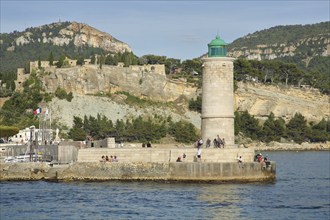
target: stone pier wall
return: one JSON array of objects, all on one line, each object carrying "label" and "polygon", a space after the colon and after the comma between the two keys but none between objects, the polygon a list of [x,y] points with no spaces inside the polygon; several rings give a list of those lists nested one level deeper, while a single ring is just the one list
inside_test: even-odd
[{"label": "stone pier wall", "polygon": [[275,175],[276,164],[272,163],[271,167],[263,170],[260,164],[255,162],[250,162],[241,164],[235,163],[202,163],[194,162],[181,163],[177,162],[171,163],[132,163],[86,162],[84,163],[74,163],[70,165],[50,166],[44,163],[21,163],[1,164],[2,168],[0,171],[0,181],[15,180],[41,180],[64,181],[71,181],[75,180],[86,181],[104,181],[117,180],[128,181],[137,180],[160,181],[204,182],[254,182],[273,181],[276,179]]},{"label": "stone pier wall", "polygon": [[[143,163],[164,163],[175,162],[179,156],[181,159],[184,153],[186,155],[185,162],[193,162],[197,159],[195,157],[198,149],[192,148],[179,148],[167,149],[145,148],[126,149],[116,148],[88,148],[84,149],[79,149],[77,161],[80,162],[96,162],[100,161],[102,156],[117,156],[119,162],[128,163],[140,162]],[[215,148],[203,148],[202,151],[201,162],[214,163],[233,162],[237,162],[237,157],[241,155],[245,162],[252,162],[255,154],[255,150],[251,148],[234,148],[230,149],[222,148],[219,149]]]}]

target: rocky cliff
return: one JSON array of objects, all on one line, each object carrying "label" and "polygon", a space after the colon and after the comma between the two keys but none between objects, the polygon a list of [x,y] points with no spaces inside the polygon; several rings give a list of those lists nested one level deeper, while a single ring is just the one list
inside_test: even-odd
[{"label": "rocky cliff", "polygon": [[295,113],[300,113],[309,121],[319,121],[323,118],[330,118],[330,111],[329,96],[323,95],[317,90],[309,88],[299,88],[274,86],[254,83],[239,83],[238,88],[235,94],[236,104],[236,109],[242,111],[247,110],[252,115],[260,119],[266,118],[272,111],[276,117],[280,117],[286,120],[291,119]]},{"label": "rocky cliff", "polygon": [[[171,115],[174,121],[183,119],[191,122],[199,129],[201,125],[201,121],[200,114],[187,110],[187,100],[196,97],[200,91],[188,84],[180,82],[169,81],[164,74],[146,73],[131,71],[123,71],[115,72],[111,71],[111,67],[106,67],[101,70],[96,67],[86,66],[64,69],[60,69],[44,78],[44,84],[47,88],[46,91],[55,91],[58,85],[74,93],[74,97],[71,102],[63,100],[54,99],[49,105],[52,111],[52,117],[62,123],[71,126],[72,124],[73,116],[83,117],[85,115],[91,115],[96,117],[97,113],[101,113],[112,120],[134,118],[140,116],[152,116],[156,114],[166,117]],[[321,94],[316,90],[305,88],[299,88],[272,86],[268,85],[247,83],[238,83],[238,88],[235,94],[235,109],[242,111],[246,110],[259,119],[264,119],[272,112],[277,116],[288,120],[298,112],[302,114],[308,121],[319,121],[323,118],[330,118],[330,110],[329,97]],[[174,101],[174,106],[166,107],[152,106],[144,108],[125,104],[126,95],[122,95],[114,94],[115,91],[128,91],[133,95],[146,98],[154,101],[163,102]],[[92,95],[102,93],[112,93],[111,97],[108,96],[104,97]]]},{"label": "rocky cliff", "polygon": [[21,34],[19,37],[15,38],[13,43],[7,49],[7,51],[11,51],[15,50],[15,46],[21,46],[23,45],[37,42],[42,43],[50,43],[57,46],[63,46],[67,45],[72,44],[76,47],[91,46],[89,47],[100,48],[106,51],[115,53],[122,52],[126,51],[131,52],[131,48],[126,44],[116,39],[108,33],[102,32],[86,24],[74,22],[58,22],[55,23],[38,27],[29,29]]},{"label": "rocky cliff", "polygon": [[178,99],[182,96],[188,99],[195,97],[197,93],[197,88],[193,87],[192,85],[180,80],[171,80],[166,77],[164,65],[155,65],[135,66],[125,67],[105,65],[104,64],[101,70],[98,65],[86,65],[70,68],[51,68],[47,69],[49,74],[43,77],[43,83],[46,91],[49,92],[54,93],[58,87],[65,89],[68,92],[72,92],[77,95],[98,94],[112,94],[118,91],[126,91],[135,96],[140,97],[146,97],[155,101],[160,101],[165,102],[174,101]]},{"label": "rocky cliff", "polygon": [[[68,57],[75,57],[78,55],[84,58],[89,58],[94,54],[98,55],[103,54],[113,54],[127,52],[133,52],[129,45],[119,40],[107,33],[96,29],[86,24],[75,22],[55,22],[57,23],[48,24],[37,27],[31,27],[21,32],[15,31],[11,33],[0,33],[0,51],[1,55],[0,64],[0,72],[15,72],[17,68],[22,68],[26,63],[37,60],[49,60],[52,54],[54,60],[58,60],[60,56],[64,55]],[[28,69],[27,65],[25,68]]]},{"label": "rocky cliff", "polygon": [[324,34],[326,35],[321,35],[316,37],[299,39],[295,41],[291,42],[286,42],[271,44],[258,44],[251,47],[250,48],[245,46],[241,47],[235,47],[230,50],[228,55],[236,58],[240,57],[244,57],[248,59],[259,60],[272,60],[277,58],[292,57],[297,55],[301,55],[304,48],[309,45],[318,45],[312,49],[312,53],[311,56],[306,56],[305,62],[308,66],[308,61],[314,56],[330,56],[330,41],[329,34]]},{"label": "rocky cliff", "polygon": [[313,57],[324,56],[330,56],[330,41],[329,22],[322,22],[317,24],[305,25],[297,25],[277,26],[252,33],[237,39],[228,46],[230,50],[229,55],[235,57],[244,57],[249,59],[264,60],[270,60],[278,58],[283,60],[290,59],[290,62],[298,63],[296,62],[300,60],[308,67],[309,62]]}]

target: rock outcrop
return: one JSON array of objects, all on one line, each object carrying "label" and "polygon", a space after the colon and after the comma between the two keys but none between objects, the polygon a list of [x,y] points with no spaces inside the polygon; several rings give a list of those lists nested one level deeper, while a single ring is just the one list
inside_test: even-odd
[{"label": "rock outcrop", "polygon": [[[52,117],[62,123],[71,127],[72,125],[73,116],[78,116],[82,118],[86,115],[90,115],[96,117],[98,113],[103,114],[114,122],[118,119],[125,119],[135,118],[139,116],[146,116],[161,115],[164,117],[171,116],[174,121],[183,120],[191,121],[198,129],[201,125],[200,114],[187,110],[187,100],[197,96],[198,91],[193,87],[188,84],[171,82],[164,76],[156,74],[129,73],[125,72],[117,74],[107,72],[106,68],[102,71],[96,68],[92,70],[92,75],[88,74],[87,67],[81,68],[76,67],[60,71],[50,75],[43,80],[48,91],[53,91],[59,86],[74,92],[74,97],[71,102],[54,98],[49,106],[52,111]],[[329,96],[323,95],[316,90],[288,87],[290,88],[259,84],[245,83],[238,83],[238,88],[235,94],[235,109],[241,111],[247,111],[259,119],[265,119],[272,111],[276,117],[281,117],[289,121],[296,113],[300,113],[305,117],[307,121],[313,121],[317,122],[323,119],[330,119],[330,111]],[[143,108],[136,106],[130,106],[125,103],[126,96],[113,94],[116,91],[128,91],[134,95],[156,101],[167,102],[177,99],[176,108],[170,107],[160,107],[152,106]],[[105,93],[112,92],[111,97],[104,97],[86,94],[98,94],[101,92]],[[143,74],[143,79],[140,85],[140,79]],[[181,101],[179,97],[185,97]]]},{"label": "rock outcrop", "polygon": [[236,103],[236,109],[243,111],[247,110],[252,115],[260,119],[266,118],[272,111],[276,117],[280,117],[286,120],[290,120],[294,115],[296,113],[300,113],[309,121],[319,121],[323,118],[330,118],[330,111],[329,96],[323,95],[317,90],[308,88],[300,88],[272,86],[268,85],[253,83],[238,83],[238,88],[235,95]]},{"label": "rock outcrop", "polygon": [[81,67],[79,66],[72,68],[55,68],[52,73],[43,77],[43,83],[46,91],[49,92],[54,93],[58,87],[65,89],[68,92],[72,92],[77,95],[98,94],[111,94],[117,91],[126,91],[135,96],[140,97],[147,97],[152,100],[165,102],[174,101],[182,96],[186,97],[188,99],[195,97],[197,93],[197,88],[189,84],[182,81],[169,80],[165,75],[165,71],[161,71],[165,67],[162,65],[135,66],[125,67],[103,65],[102,69],[95,65],[86,65]]},{"label": "rock outcrop", "polygon": [[[74,22],[59,22],[45,25],[39,27],[28,29],[15,39],[12,44],[19,46],[39,42],[46,43],[50,43],[57,46],[63,46],[68,45],[72,43],[76,48],[86,46],[97,48],[100,48],[104,50],[112,53],[125,52],[125,51],[130,52],[132,51],[129,45],[118,40],[111,35],[107,33],[98,30],[86,24]],[[9,46],[6,51],[11,51],[15,50],[15,46]]]},{"label": "rock outcrop", "polygon": [[303,61],[307,67],[309,65],[309,61],[315,57],[324,56],[330,56],[330,44],[329,21],[314,24],[277,26],[247,34],[247,35],[237,39],[230,44],[229,45],[229,56],[238,57],[243,57],[248,59],[265,60],[270,60],[278,58],[285,60],[288,56],[289,61],[294,63]]},{"label": "rock outcrop", "polygon": [[319,46],[313,49],[313,56],[330,56],[330,39],[328,34],[323,36],[319,36],[312,38],[300,39],[295,42],[286,42],[273,44],[261,45],[256,45],[250,48],[246,47],[239,47],[241,48],[234,47],[229,51],[228,55],[236,58],[243,57],[252,60],[272,60],[277,58],[290,57],[294,56],[300,53],[301,48],[303,48],[309,45],[317,45]]}]

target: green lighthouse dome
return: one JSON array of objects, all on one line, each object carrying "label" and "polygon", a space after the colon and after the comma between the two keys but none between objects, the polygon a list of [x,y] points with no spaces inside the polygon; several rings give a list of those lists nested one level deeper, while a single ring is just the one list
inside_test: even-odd
[{"label": "green lighthouse dome", "polygon": [[222,40],[218,34],[216,37],[216,38],[211,41],[208,45],[208,57],[226,57],[227,51],[227,47],[226,49],[227,43],[225,43],[223,39]]}]

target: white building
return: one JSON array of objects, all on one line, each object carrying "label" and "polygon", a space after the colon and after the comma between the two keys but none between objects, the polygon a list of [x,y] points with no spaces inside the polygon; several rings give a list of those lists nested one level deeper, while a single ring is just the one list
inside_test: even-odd
[{"label": "white building", "polygon": [[35,126],[31,126],[31,127],[20,130],[19,133],[9,138],[10,141],[19,144],[25,144],[32,140],[33,141],[35,141],[37,138],[39,143],[40,143],[43,141],[47,141],[49,144],[49,141],[53,140],[53,134],[52,129],[36,129]]}]

